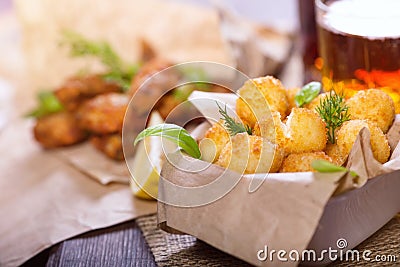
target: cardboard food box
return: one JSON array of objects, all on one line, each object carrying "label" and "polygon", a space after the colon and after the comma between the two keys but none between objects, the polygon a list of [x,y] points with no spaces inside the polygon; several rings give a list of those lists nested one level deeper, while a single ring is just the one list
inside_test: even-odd
[{"label": "cardboard food box", "polygon": [[[399,140],[400,118],[398,116],[388,134],[392,155],[387,163],[381,164],[374,159],[370,145],[370,135],[367,129],[361,130],[349,156],[347,167],[359,174],[356,178],[345,172],[325,174],[308,172],[300,173],[280,173],[243,175],[203,161],[183,156],[171,155],[164,165],[161,174],[159,189],[158,218],[160,227],[165,231],[187,233],[225,252],[257,266],[297,266],[301,261],[313,265],[324,265],[336,259],[352,260],[354,248],[378,230],[400,211],[400,151]],[[201,112],[209,115],[215,113],[203,103],[196,105],[196,98],[220,99],[224,96],[195,92],[190,99]],[[232,105],[234,100],[227,98],[226,105]],[[205,130],[204,126],[199,126],[200,132]]]}]

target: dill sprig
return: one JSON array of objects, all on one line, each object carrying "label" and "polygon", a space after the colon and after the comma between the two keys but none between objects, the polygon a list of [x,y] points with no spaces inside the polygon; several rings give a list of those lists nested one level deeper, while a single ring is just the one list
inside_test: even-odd
[{"label": "dill sprig", "polygon": [[129,89],[130,83],[132,78],[137,72],[139,68],[139,64],[128,64],[124,62],[107,42],[101,41],[95,41],[89,40],[77,33],[70,31],[63,31],[63,40],[61,44],[70,46],[70,55],[74,57],[90,56],[97,57],[107,69],[107,72],[104,76],[105,79],[116,83],[125,91]]},{"label": "dill sprig", "polygon": [[320,100],[320,103],[316,110],[319,114],[326,124],[326,128],[328,129],[328,139],[330,143],[335,144],[336,140],[335,133],[336,129],[340,127],[346,121],[350,120],[350,116],[348,113],[348,107],[345,103],[343,94],[336,94],[332,89],[328,96]]},{"label": "dill sprig", "polygon": [[245,132],[249,134],[250,136],[252,133],[252,129],[247,125],[245,125],[236,121],[231,117],[227,114],[226,104],[224,109],[221,108],[217,102],[217,105],[219,109],[219,113],[221,114],[222,118],[220,118],[224,121],[224,125],[225,127],[228,131],[231,136],[233,136],[239,133],[243,133]]}]

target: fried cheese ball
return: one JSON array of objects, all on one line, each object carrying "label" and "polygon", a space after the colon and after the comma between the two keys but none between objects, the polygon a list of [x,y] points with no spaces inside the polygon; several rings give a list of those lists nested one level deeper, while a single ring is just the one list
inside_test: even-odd
[{"label": "fried cheese ball", "polygon": [[256,173],[278,172],[284,157],[283,149],[261,137],[257,136],[249,135],[246,133],[239,133],[231,138],[231,142],[228,142],[221,152],[221,153],[216,164],[234,171],[247,174]]},{"label": "fried cheese ball", "polygon": [[203,160],[210,162],[215,162],[219,157],[221,152],[225,146],[230,140],[230,136],[227,130],[224,128],[222,119],[212,125],[212,127],[208,129],[204,136],[204,138],[199,145]]},{"label": "fried cheese ball", "polygon": [[280,172],[315,172],[315,171],[311,166],[312,162],[315,160],[325,160],[331,162],[332,162],[332,159],[323,152],[312,152],[310,153],[306,153],[292,154],[288,155],[283,162],[281,167]]},{"label": "fried cheese ball", "polygon": [[316,108],[320,105],[321,101],[322,101],[331,93],[323,93],[321,94],[320,94],[309,103],[305,105],[304,104],[304,108],[306,108],[315,111]]},{"label": "fried cheese ball", "polygon": [[288,103],[285,89],[279,80],[271,76],[267,76],[246,81],[242,87],[238,91],[239,97],[236,103],[236,111],[241,120],[251,127],[254,127],[255,123],[272,111],[277,111],[285,118],[288,107]]},{"label": "fried cheese ball", "polygon": [[120,92],[121,90],[120,86],[112,82],[107,81],[99,75],[92,75],[84,77],[74,77],[67,80],[62,86],[57,89],[54,93],[57,98],[63,105],[68,111],[73,111],[77,110],[81,103],[88,99],[100,94],[108,93],[113,92]]},{"label": "fried cheese ball", "polygon": [[91,136],[90,141],[95,148],[102,152],[107,156],[112,159],[117,160],[123,160],[124,158],[123,150],[122,145],[122,138],[121,134],[111,134],[113,135],[97,136]]},{"label": "fried cheese ball", "polygon": [[90,132],[100,135],[102,135],[120,132],[122,131],[122,127],[125,114],[129,102],[129,98],[127,95],[116,93],[110,93],[97,96],[91,99],[84,103],[77,113],[78,122],[81,128]]},{"label": "fried cheese ball", "polygon": [[357,119],[364,120],[368,120],[374,122],[385,134],[392,124],[395,116],[395,106],[393,101],[391,97],[383,91],[375,89],[370,89],[368,90],[362,90],[358,92],[352,97],[346,101],[351,119],[355,120]]},{"label": "fried cheese ball", "polygon": [[301,88],[296,87],[294,88],[290,88],[285,90],[288,102],[288,113],[290,113],[292,109],[293,108],[297,107],[296,103],[295,102],[295,97],[297,93],[301,90]]},{"label": "fried cheese ball", "polygon": [[284,147],[286,142],[286,125],[281,121],[281,117],[280,113],[276,111],[272,111],[270,115],[256,123],[253,129],[253,134],[264,138],[268,140],[268,141],[281,147]]},{"label": "fried cheese ball", "polygon": [[347,155],[341,152],[340,148],[337,143],[333,144],[332,144],[328,142],[326,148],[324,152],[332,159],[332,163],[336,164],[334,165],[342,166],[345,162],[347,158]]},{"label": "fried cheese ball", "polygon": [[324,150],[326,146],[327,138],[326,126],[324,122],[316,112],[305,108],[293,108],[291,113],[288,117],[286,124],[287,128],[287,141],[285,146],[285,150],[287,154],[296,153],[315,152]]},{"label": "fried cheese ball", "polygon": [[373,154],[375,159],[381,163],[385,163],[389,159],[390,153],[390,147],[387,139],[380,128],[373,123],[369,121],[363,120],[352,120],[345,122],[337,132],[337,143],[342,154],[348,156],[355,142],[358,135],[362,128],[367,128],[370,132],[370,141]]},{"label": "fried cheese ball", "polygon": [[78,143],[86,139],[87,135],[85,132],[78,127],[78,124],[74,115],[68,112],[60,112],[43,117],[38,119],[35,126],[33,130],[35,139],[45,148],[53,148],[71,145]]}]

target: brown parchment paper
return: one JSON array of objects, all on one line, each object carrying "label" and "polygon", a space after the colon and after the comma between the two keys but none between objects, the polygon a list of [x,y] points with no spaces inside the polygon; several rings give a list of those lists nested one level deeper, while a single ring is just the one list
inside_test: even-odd
[{"label": "brown parchment paper", "polygon": [[[340,173],[326,174],[306,172],[302,173],[269,174],[259,189],[253,193],[249,193],[250,175],[244,175],[234,189],[222,198],[214,202],[200,207],[186,208],[170,205],[158,202],[158,218],[160,227],[167,231],[177,231],[191,234],[219,249],[258,266],[296,266],[299,262],[261,261],[257,260],[257,252],[266,245],[271,249],[290,251],[294,249],[300,251],[305,249],[313,236],[326,204],[333,194],[339,194],[364,185],[368,180],[382,174],[389,173],[400,169],[400,146],[395,146],[399,141],[399,135],[393,134],[400,131],[398,114],[394,123],[388,134],[389,142],[392,146],[392,156],[389,162],[381,164],[374,159],[372,153],[370,145],[370,132],[365,128],[360,132],[349,156],[347,167],[355,171],[360,176],[353,178],[349,173]],[[193,162],[188,166],[186,161],[179,162],[173,166],[166,162],[162,170],[159,190],[167,197],[178,198],[169,183],[187,187],[200,186],[217,178],[224,170],[214,164],[205,168],[206,163],[198,160]],[[208,106],[203,102],[200,109],[212,117],[213,110],[212,103]],[[212,93],[195,93],[191,98],[195,99],[207,97],[213,99]],[[200,197],[181,194],[182,198],[190,203],[190,199]],[[199,172],[189,172],[184,170],[198,169],[204,169]],[[230,95],[226,102],[231,105],[232,100]],[[216,96],[221,100],[221,95]],[[197,137],[202,135],[197,132]]]},{"label": "brown parchment paper", "polygon": [[57,150],[55,153],[60,159],[70,164],[82,172],[104,185],[114,182],[125,184],[128,184],[131,176],[127,167],[125,161],[117,161],[110,159],[94,148],[88,141],[83,144]]},{"label": "brown parchment paper", "polygon": [[80,171],[60,159],[56,152],[43,151],[30,134],[33,122],[29,120],[17,120],[5,127],[0,133],[0,192],[0,266],[17,266],[44,249],[56,243],[84,232],[109,226],[143,215],[156,212],[156,203],[140,200],[132,196],[129,186],[115,183],[105,186],[85,175]]},{"label": "brown parchment paper", "polygon": [[[266,180],[256,192],[250,194],[248,190],[250,181],[249,177],[243,177],[237,185],[225,196],[215,202],[203,206],[192,208],[182,208],[159,203],[158,219],[162,228],[167,230],[171,228],[193,235],[215,247],[255,265],[274,266],[278,262],[259,262],[256,253],[266,245],[276,250],[283,249],[287,251],[295,249],[303,251],[312,237],[326,203],[336,188],[337,182],[343,174],[333,174],[327,175],[304,173],[281,176],[281,174],[270,174]],[[174,184],[184,186],[201,186],[204,182],[204,177],[208,177],[209,181],[218,177],[224,171],[220,167],[212,165],[200,174],[182,171],[184,167],[178,163],[176,168],[168,163],[164,165],[161,176]],[[164,194],[168,195],[168,187],[161,178],[159,190],[164,190]],[[207,163],[200,161],[191,162],[192,168],[200,168]],[[296,266],[297,262],[286,262],[282,266]]]}]

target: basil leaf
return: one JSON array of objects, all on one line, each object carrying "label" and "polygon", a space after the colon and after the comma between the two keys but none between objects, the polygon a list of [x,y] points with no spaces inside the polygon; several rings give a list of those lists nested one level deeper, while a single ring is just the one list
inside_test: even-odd
[{"label": "basil leaf", "polygon": [[64,109],[62,104],[60,103],[58,99],[54,94],[53,92],[49,91],[44,91],[39,93],[37,97],[38,97],[39,105],[36,109],[25,115],[28,117],[32,117],[39,118],[44,116],[62,111]]},{"label": "basil leaf", "polygon": [[323,173],[345,172],[349,172],[353,177],[357,177],[358,175],[357,173],[346,168],[341,166],[338,166],[328,161],[324,160],[315,160],[311,163],[311,167],[317,171]]},{"label": "basil leaf", "polygon": [[295,98],[295,102],[297,106],[297,107],[301,107],[305,104],[309,103],[318,96],[321,90],[322,86],[320,82],[315,82],[315,81],[309,83],[302,87],[302,89],[296,94]]},{"label": "basil leaf", "polygon": [[166,138],[174,142],[183,150],[188,154],[193,157],[199,159],[201,156],[201,154],[197,143],[189,133],[183,128],[174,124],[169,124],[166,123],[152,126],[142,131],[135,139],[134,144],[135,145],[146,137],[151,136],[158,136]]}]

